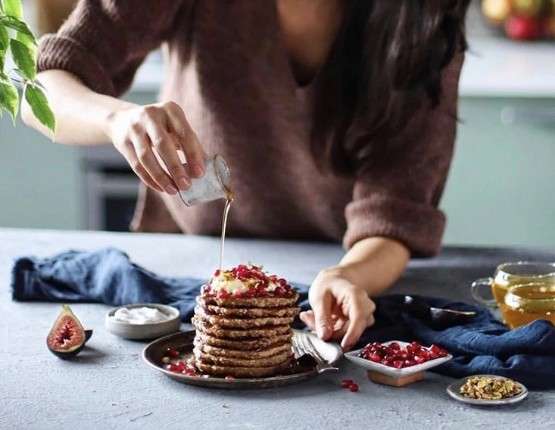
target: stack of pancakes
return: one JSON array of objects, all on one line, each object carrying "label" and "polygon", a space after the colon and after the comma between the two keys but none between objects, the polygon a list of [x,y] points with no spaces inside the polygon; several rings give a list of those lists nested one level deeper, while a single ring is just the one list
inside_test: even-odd
[{"label": "stack of pancakes", "polygon": [[[295,305],[299,296],[287,283],[277,291],[269,291],[262,286],[274,285],[269,277],[265,279],[258,275],[253,279],[249,279],[249,271],[241,280],[242,286],[232,292],[225,290],[225,282],[219,284],[220,288],[216,291],[207,286],[197,300],[197,304],[192,322],[196,329],[196,335],[194,343],[194,364],[200,372],[214,376],[246,378],[273,376],[290,367],[293,357],[291,343],[292,334],[291,325],[300,308]],[[236,269],[224,273],[224,278],[231,278],[237,288],[237,281],[233,274]],[[254,269],[261,271],[255,266],[247,266]]]}]

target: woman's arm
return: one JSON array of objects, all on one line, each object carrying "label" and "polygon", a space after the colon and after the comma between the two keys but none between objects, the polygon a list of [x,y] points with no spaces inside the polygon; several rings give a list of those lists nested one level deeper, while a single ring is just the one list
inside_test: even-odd
[{"label": "woman's arm", "polygon": [[383,237],[371,237],[359,241],[347,252],[337,267],[342,276],[354,284],[364,288],[370,296],[377,295],[392,285],[402,274],[407,264],[410,257],[409,249],[401,243],[395,240]]},{"label": "woman's arm", "polygon": [[319,336],[324,340],[337,339],[342,339],[341,346],[346,350],[350,349],[357,341],[364,330],[374,322],[373,315],[375,306],[370,297],[380,293],[393,284],[403,272],[409,259],[409,251],[402,243],[383,237],[370,237],[357,242],[345,255],[338,265],[325,269],[318,274],[311,287],[309,294],[309,299],[313,310],[301,313],[301,318],[309,328],[316,330]]},{"label": "woman's arm", "polygon": [[40,124],[32,113],[28,104],[24,101],[22,109],[22,118],[25,123],[46,135],[50,135],[57,143],[77,145],[107,144],[111,141],[107,128],[108,119],[117,111],[134,107],[131,103],[112,97],[96,93],[83,84],[79,79],[70,73],[62,70],[48,70],[38,74],[38,79],[47,90],[50,105],[55,115],[57,125],[55,135],[51,135],[48,129]]},{"label": "woman's arm", "polygon": [[406,266],[410,255],[431,256],[439,251],[446,218],[438,207],[452,156],[456,129],[458,80],[464,56],[460,52],[442,72],[442,97],[439,105],[434,108],[425,104],[391,142],[374,143],[380,144],[355,182],[352,201],[346,208],[347,230],[344,239],[344,246],[349,250],[338,266],[323,270],[316,278],[311,287],[309,298],[313,311],[302,313],[301,318],[310,327],[316,330],[322,339],[342,338],[342,345],[346,350],[354,345],[366,327],[373,324],[374,304],[369,297],[382,292],[396,281]]},{"label": "woman's arm", "polygon": [[[139,66],[148,54],[170,38],[179,22],[187,22],[194,2],[190,0],[144,0],[139,8],[132,2],[121,0],[81,0],[58,32],[41,38],[38,57],[39,79],[46,88],[57,122],[56,132],[54,136],[38,124],[24,104],[23,117],[26,122],[59,142],[67,144],[86,144],[113,143],[143,182],[155,190],[175,194],[180,189],[186,189],[190,183],[190,178],[203,175],[203,152],[180,107],[173,103],[140,106],[116,99],[128,89]],[[178,150],[185,154],[187,167],[183,167]]]},{"label": "woman's arm", "polygon": [[[190,177],[200,177],[204,170],[204,153],[181,108],[174,102],[140,106],[92,91],[71,73],[60,70],[50,70],[39,73],[38,77],[47,90],[49,98],[57,123],[56,132],[54,136],[36,120],[29,106],[24,103],[22,115],[25,122],[60,143],[80,145],[108,143],[113,143],[116,148],[125,158],[133,170],[145,184],[158,191],[174,194],[180,189],[187,189],[190,185]],[[183,151],[187,159],[187,170],[183,166],[178,153],[178,149]]]}]

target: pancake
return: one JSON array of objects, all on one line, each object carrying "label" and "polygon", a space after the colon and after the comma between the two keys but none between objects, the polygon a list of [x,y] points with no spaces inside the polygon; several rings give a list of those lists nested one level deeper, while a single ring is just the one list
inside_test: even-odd
[{"label": "pancake", "polygon": [[289,368],[291,364],[291,360],[289,359],[278,365],[265,367],[248,367],[226,366],[222,366],[206,363],[201,360],[196,359],[194,363],[197,369],[203,373],[215,376],[224,377],[231,376],[229,377],[244,378],[257,378],[273,376]]},{"label": "pancake", "polygon": [[289,324],[277,326],[263,327],[249,330],[222,328],[201,319],[199,316],[195,316],[190,320],[196,329],[211,336],[223,339],[248,339],[269,338],[285,334],[290,333],[291,329]]},{"label": "pancake", "polygon": [[250,307],[246,308],[232,307],[224,307],[208,304],[204,298],[198,297],[197,300],[198,305],[201,306],[206,314],[223,316],[233,318],[253,318],[276,317],[294,317],[299,313],[300,309],[297,307],[280,307],[262,308]]},{"label": "pancake", "polygon": [[246,359],[255,359],[271,357],[286,352],[291,352],[292,348],[290,342],[288,342],[270,347],[259,351],[249,351],[215,347],[204,343],[201,339],[195,338],[194,344],[197,350],[204,353],[219,357],[224,357]]},{"label": "pancake", "polygon": [[214,337],[197,330],[196,337],[206,345],[222,348],[245,351],[258,351],[273,347],[287,342],[290,343],[292,336],[292,331],[282,335],[278,335],[256,339],[248,340],[233,340]]},{"label": "pancake", "polygon": [[291,307],[295,305],[299,297],[298,293],[295,292],[291,297],[263,297],[241,298],[236,298],[232,297],[228,298],[224,298],[207,295],[203,295],[202,298],[208,305],[215,305],[220,307],[231,308],[235,307],[244,308],[276,308]]},{"label": "pancake", "polygon": [[284,325],[289,325],[293,323],[295,317],[285,317],[281,318],[277,317],[255,318],[244,318],[242,319],[228,318],[218,315],[208,315],[199,305],[195,309],[195,316],[203,321],[222,328],[236,328],[248,330],[254,328],[279,326]]},{"label": "pancake", "polygon": [[293,356],[291,349],[279,352],[279,353],[269,357],[264,357],[251,359],[247,358],[225,357],[213,355],[202,351],[197,347],[194,347],[193,352],[195,359],[207,364],[212,364],[220,366],[245,367],[269,367],[278,365],[292,358]]}]

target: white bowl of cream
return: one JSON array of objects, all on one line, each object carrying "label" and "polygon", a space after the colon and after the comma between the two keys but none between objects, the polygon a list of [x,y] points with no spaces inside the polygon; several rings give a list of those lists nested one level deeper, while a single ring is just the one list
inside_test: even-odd
[{"label": "white bowl of cream", "polygon": [[180,317],[179,310],[170,306],[159,304],[131,304],[111,309],[106,316],[105,323],[106,329],[113,334],[124,338],[133,339],[152,339],[178,331],[180,326]]}]

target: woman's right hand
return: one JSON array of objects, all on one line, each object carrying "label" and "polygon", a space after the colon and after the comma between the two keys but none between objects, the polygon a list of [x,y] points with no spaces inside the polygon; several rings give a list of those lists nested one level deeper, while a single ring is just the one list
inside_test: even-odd
[{"label": "woman's right hand", "polygon": [[[155,190],[175,195],[179,190],[185,190],[190,187],[191,178],[199,177],[204,174],[204,152],[181,107],[173,102],[166,102],[142,106],[130,105],[109,115],[106,126],[106,132],[115,147],[125,158],[135,173],[146,185]],[[187,164],[183,165],[178,154],[178,150],[182,150],[185,155]]]}]

